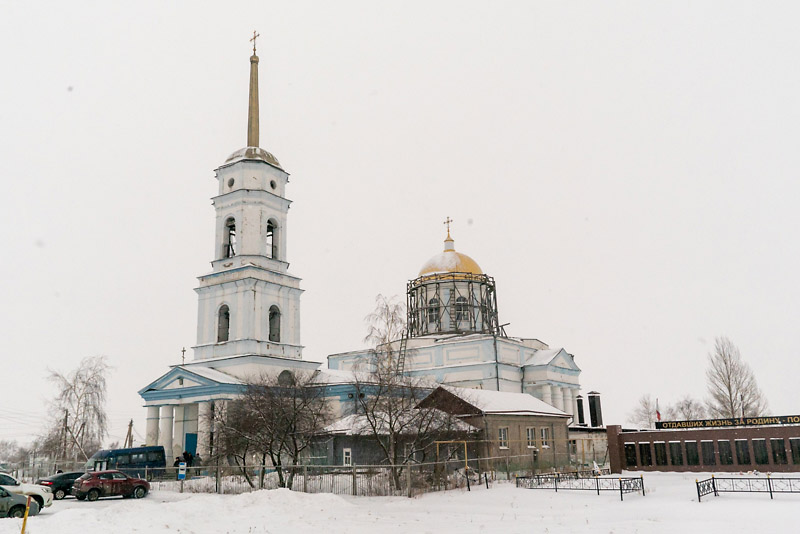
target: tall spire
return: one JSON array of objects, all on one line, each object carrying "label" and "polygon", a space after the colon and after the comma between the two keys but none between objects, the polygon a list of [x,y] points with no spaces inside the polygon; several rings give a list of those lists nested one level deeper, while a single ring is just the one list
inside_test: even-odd
[{"label": "tall spire", "polygon": [[256,53],[256,38],[260,35],[255,32],[251,40],[253,43],[253,54],[250,58],[251,65],[250,70],[249,102],[248,119],[247,147],[259,147],[259,107],[258,84],[258,65],[259,59]]}]

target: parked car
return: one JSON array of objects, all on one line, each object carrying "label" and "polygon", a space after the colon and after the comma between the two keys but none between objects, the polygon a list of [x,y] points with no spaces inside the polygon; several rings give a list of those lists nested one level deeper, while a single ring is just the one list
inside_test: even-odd
[{"label": "parked car", "polygon": [[20,483],[16,478],[8,474],[0,474],[0,487],[11,493],[26,495],[30,495],[37,503],[40,509],[51,506],[53,501],[53,494],[50,488],[46,486],[31,484]]},{"label": "parked car", "polygon": [[94,501],[101,497],[118,496],[140,498],[144,497],[150,490],[150,485],[146,480],[129,476],[117,470],[102,471],[85,473],[74,482],[71,492],[78,500],[85,500]]},{"label": "parked car", "polygon": [[[27,504],[27,496],[10,492],[0,488],[0,517],[23,518]],[[35,500],[31,499],[30,508],[28,512],[29,516],[37,515],[41,509]]]},{"label": "parked car", "polygon": [[78,478],[84,474],[84,471],[76,472],[58,473],[48,477],[37,479],[35,484],[46,486],[50,488],[53,494],[55,500],[60,500],[69,495],[74,482]]}]

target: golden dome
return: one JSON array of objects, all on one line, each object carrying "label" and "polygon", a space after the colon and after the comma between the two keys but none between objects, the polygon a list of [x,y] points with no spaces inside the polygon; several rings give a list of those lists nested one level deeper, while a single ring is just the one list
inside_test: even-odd
[{"label": "golden dome", "polygon": [[483,273],[480,267],[473,259],[466,255],[455,251],[452,238],[450,236],[448,230],[448,235],[444,242],[444,251],[428,260],[423,266],[419,272],[419,276],[424,276],[443,273],[467,273],[477,275],[482,275]]}]

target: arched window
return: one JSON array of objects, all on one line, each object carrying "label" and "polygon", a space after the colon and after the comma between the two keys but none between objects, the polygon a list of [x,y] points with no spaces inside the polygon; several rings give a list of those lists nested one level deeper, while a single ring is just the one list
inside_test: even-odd
[{"label": "arched window", "polygon": [[458,321],[466,320],[468,317],[468,311],[467,298],[462,296],[456,298],[455,309],[455,319],[458,323]]},{"label": "arched window", "polygon": [[438,322],[439,314],[439,301],[437,298],[429,299],[428,305],[429,303],[428,310],[428,322],[433,323]]},{"label": "arched window", "polygon": [[234,218],[230,218],[225,221],[223,244],[223,257],[228,259],[236,255],[236,224]]},{"label": "arched window", "polygon": [[277,379],[279,386],[287,387],[294,386],[296,382],[294,376],[292,372],[288,370],[284,370],[279,374]]},{"label": "arched window", "polygon": [[277,225],[274,220],[270,219],[267,224],[266,235],[266,253],[269,258],[278,259],[278,246]]},{"label": "arched window", "polygon": [[269,341],[276,342],[280,342],[280,321],[281,315],[280,311],[278,307],[273,305],[269,310]]},{"label": "arched window", "polygon": [[227,304],[220,307],[218,314],[218,323],[217,342],[224,342],[229,340],[230,318],[230,313]]}]

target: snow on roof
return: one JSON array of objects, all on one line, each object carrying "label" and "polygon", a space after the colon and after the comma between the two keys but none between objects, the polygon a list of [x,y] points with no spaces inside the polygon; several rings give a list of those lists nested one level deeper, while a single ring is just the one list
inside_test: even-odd
[{"label": "snow on roof", "polygon": [[243,384],[244,382],[239,379],[221,371],[212,368],[199,366],[179,366],[179,368],[191,373],[220,383],[231,384]]},{"label": "snow on roof", "polygon": [[488,390],[463,388],[450,386],[440,386],[444,389],[487,414],[536,415],[568,416],[564,412],[527,393],[500,392]]},{"label": "snow on roof", "polygon": [[[350,435],[369,435],[373,433],[373,429],[366,415],[362,414],[353,414],[342,418],[332,423],[323,429],[323,433]],[[450,428],[455,431],[459,431],[468,432],[477,430],[476,427],[458,419],[452,418],[444,412],[435,409],[433,413],[436,418],[440,419],[440,424],[443,425],[449,424]],[[428,412],[414,410],[406,413],[408,420],[414,417]],[[384,421],[378,421],[379,426],[388,427],[388,418]],[[412,430],[420,425],[409,424],[407,429]],[[380,419],[380,414],[376,414],[376,418]],[[409,432],[400,432],[404,434]]]},{"label": "snow on roof", "polygon": [[536,351],[536,353],[527,360],[524,365],[545,365],[551,362],[564,348],[554,348],[556,349],[540,350]]}]

